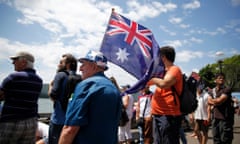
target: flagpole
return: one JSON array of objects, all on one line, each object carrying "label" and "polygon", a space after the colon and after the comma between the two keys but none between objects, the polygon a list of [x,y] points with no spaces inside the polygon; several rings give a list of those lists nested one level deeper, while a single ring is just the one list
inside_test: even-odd
[{"label": "flagpole", "polygon": [[[100,47],[99,51],[101,51],[101,48],[104,42],[105,36],[107,34],[105,34],[107,31],[109,23],[111,19],[112,14],[115,12],[115,9],[113,8],[112,7],[111,14],[107,23],[107,27],[104,33],[104,34]],[[113,75],[113,74],[112,73],[112,75]]]},{"label": "flagpole", "polygon": [[[108,25],[104,33],[104,36],[102,41],[100,47],[102,47],[104,38],[105,36],[106,31],[107,31],[108,27]],[[115,13],[115,9],[113,7],[112,9],[111,16],[114,11]],[[110,15],[108,22],[107,21],[107,25],[109,24],[111,17]]]}]

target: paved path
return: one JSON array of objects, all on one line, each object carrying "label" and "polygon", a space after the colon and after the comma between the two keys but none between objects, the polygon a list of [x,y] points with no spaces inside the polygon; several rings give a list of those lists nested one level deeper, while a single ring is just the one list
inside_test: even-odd
[{"label": "paved path", "polygon": [[[235,115],[234,131],[234,138],[232,144],[240,144],[240,116]],[[187,138],[188,144],[199,144],[197,139],[190,136],[192,132],[185,132]],[[211,127],[209,130],[209,136],[208,143],[206,144],[213,144],[212,134]],[[138,132],[137,129],[132,129],[133,136],[136,140],[138,136]]]},{"label": "paved path", "polygon": [[[232,144],[240,144],[240,116],[235,115],[235,119],[234,130],[234,138]],[[187,138],[188,144],[198,144],[198,140],[197,139],[190,136],[192,132],[186,132],[186,136]],[[210,127],[208,135],[209,136],[208,143],[206,144],[213,144],[212,133],[211,129]]]}]

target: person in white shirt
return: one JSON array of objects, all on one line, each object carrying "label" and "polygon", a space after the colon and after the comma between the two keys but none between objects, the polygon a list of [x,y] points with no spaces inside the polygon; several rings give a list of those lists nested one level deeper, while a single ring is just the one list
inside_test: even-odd
[{"label": "person in white shirt", "polygon": [[152,130],[152,123],[151,106],[151,101],[153,93],[150,91],[149,86],[147,86],[141,90],[141,94],[138,96],[138,100],[136,108],[136,121],[138,125],[140,137],[139,142],[140,140],[140,144],[151,144],[153,143]]},{"label": "person in white shirt", "polygon": [[38,127],[36,133],[36,144],[48,144],[48,135],[49,125],[45,123],[38,121]]},{"label": "person in white shirt", "polygon": [[[127,94],[122,97],[123,105],[126,109],[126,110],[129,120],[125,126],[119,126],[118,136],[119,140],[119,144],[121,144],[125,143],[130,144],[132,140],[131,127],[131,122],[133,115],[133,111],[134,99],[132,95],[131,94]],[[123,92],[129,88],[131,87],[128,85],[124,86],[122,86],[122,92]]]},{"label": "person in white shirt", "polygon": [[198,106],[195,112],[194,111],[194,115],[196,123],[194,129],[194,130],[196,133],[198,140],[200,144],[207,144],[208,136],[208,129],[211,117],[210,114],[210,105],[208,105],[208,94],[204,89],[204,85],[203,83],[199,83],[197,87],[197,94],[196,92],[198,102]]}]

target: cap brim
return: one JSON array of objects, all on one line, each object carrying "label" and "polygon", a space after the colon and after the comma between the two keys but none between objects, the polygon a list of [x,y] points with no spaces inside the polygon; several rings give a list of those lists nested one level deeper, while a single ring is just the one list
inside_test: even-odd
[{"label": "cap brim", "polygon": [[82,63],[82,62],[84,59],[85,58],[81,58],[77,60]]},{"label": "cap brim", "polygon": [[94,62],[92,60],[85,58],[81,58],[77,60],[81,63],[83,63],[83,61],[87,61]]},{"label": "cap brim", "polygon": [[18,56],[10,56],[11,61],[12,60],[14,60],[20,57]]},{"label": "cap brim", "polygon": [[[95,62],[91,60],[86,58],[81,58],[77,60],[81,63],[83,63],[84,61]],[[104,71],[108,70],[108,66],[105,66],[104,69]],[[100,67],[101,67],[101,66],[100,65]]]}]

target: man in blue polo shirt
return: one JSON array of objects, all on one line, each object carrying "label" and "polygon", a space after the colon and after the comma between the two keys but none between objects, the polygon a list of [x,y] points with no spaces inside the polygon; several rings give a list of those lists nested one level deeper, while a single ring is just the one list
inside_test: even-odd
[{"label": "man in blue polo shirt", "polygon": [[117,139],[118,126],[120,117],[121,105],[121,98],[119,90],[115,87],[111,81],[104,75],[104,71],[108,69],[107,65],[107,61],[106,57],[102,55],[102,53],[94,51],[90,51],[85,58],[78,59],[82,65],[80,66],[80,70],[82,73],[82,77],[83,81],[78,84],[75,90],[72,101],[69,103],[66,115],[65,125],[64,126],[60,137],[59,144],[73,143],[94,144],[115,144],[118,142]]},{"label": "man in blue polo shirt", "polygon": [[37,74],[33,67],[34,59],[33,55],[27,52],[18,52],[15,56],[9,57],[13,60],[13,64],[16,72],[12,73],[5,78],[2,83],[0,87],[0,96],[4,103],[0,120],[0,144],[15,143],[35,143],[35,135],[37,127],[38,106],[37,102],[42,88],[43,83],[41,78]]}]

